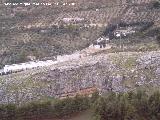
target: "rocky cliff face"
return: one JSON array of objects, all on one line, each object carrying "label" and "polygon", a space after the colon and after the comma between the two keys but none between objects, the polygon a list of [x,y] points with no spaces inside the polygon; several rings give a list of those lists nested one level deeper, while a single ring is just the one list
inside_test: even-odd
[{"label": "rocky cliff face", "polygon": [[7,103],[14,102],[19,104],[20,103],[27,101],[35,100],[45,98],[59,97],[66,93],[72,92],[76,92],[83,89],[92,87],[96,87],[100,91],[105,93],[107,91],[124,92],[129,90],[133,90],[141,86],[147,88],[153,88],[159,87],[160,83],[160,51],[153,52],[138,53],[134,52],[101,54],[93,56],[90,56],[76,60],[63,62],[56,64],[56,65],[23,72],[5,76],[0,76],[0,103]]}]

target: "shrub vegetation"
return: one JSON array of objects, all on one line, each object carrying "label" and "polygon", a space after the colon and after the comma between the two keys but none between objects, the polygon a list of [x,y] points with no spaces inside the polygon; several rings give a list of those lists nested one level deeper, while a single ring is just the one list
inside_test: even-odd
[{"label": "shrub vegetation", "polygon": [[52,118],[59,118],[69,116],[73,114],[74,113],[80,112],[89,108],[89,98],[87,97],[83,97],[77,96],[74,98],[68,98],[60,100],[53,100],[37,101],[25,104],[26,105],[16,106],[15,104],[3,105],[0,106],[0,120],[30,120]]},{"label": "shrub vegetation", "polygon": [[146,94],[146,92],[141,91],[137,91],[135,94],[134,92],[115,94],[117,93],[110,93],[106,96],[104,97],[100,97],[95,101],[93,106],[94,110],[95,119],[98,120],[159,120],[160,118],[160,93],[158,92],[156,92],[151,95]]},{"label": "shrub vegetation", "polygon": [[29,120],[53,118],[59,118],[63,117],[64,118],[73,115],[73,113],[77,113],[85,110],[90,109],[93,111],[93,119],[98,120],[159,120],[160,118],[160,92],[157,91],[150,95],[143,91],[139,91],[135,92],[121,93],[117,93],[111,92],[106,94],[108,95],[99,96],[98,92],[94,93],[91,98],[82,96],[77,96],[74,98],[68,98],[60,100],[56,99],[52,100],[40,101],[33,102],[25,104],[26,105],[17,106],[13,104],[4,105],[0,105],[0,114],[1,120]]}]

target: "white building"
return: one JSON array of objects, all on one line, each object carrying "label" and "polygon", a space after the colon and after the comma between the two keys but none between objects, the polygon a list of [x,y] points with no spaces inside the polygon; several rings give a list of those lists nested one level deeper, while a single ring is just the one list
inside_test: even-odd
[{"label": "white building", "polygon": [[4,73],[11,72],[16,72],[28,69],[31,69],[39,67],[47,66],[52,65],[58,63],[52,60],[48,60],[46,61],[33,61],[24,63],[9,65],[5,65],[5,67],[3,69]]},{"label": "white building", "polygon": [[64,18],[61,20],[65,23],[76,22],[81,22],[85,20],[84,18],[74,17],[76,18]]},{"label": "white building", "polygon": [[74,4],[76,3],[71,3],[72,6],[76,5]]},{"label": "white building", "polygon": [[104,41],[109,41],[109,38],[107,37],[101,37],[97,39],[97,41],[98,43]]},{"label": "white building", "polygon": [[122,28],[124,29],[119,29],[114,31],[114,36],[118,38],[119,37],[125,36],[124,37],[128,35],[132,34],[136,32],[136,31],[132,29],[134,28],[129,27],[126,29]]}]

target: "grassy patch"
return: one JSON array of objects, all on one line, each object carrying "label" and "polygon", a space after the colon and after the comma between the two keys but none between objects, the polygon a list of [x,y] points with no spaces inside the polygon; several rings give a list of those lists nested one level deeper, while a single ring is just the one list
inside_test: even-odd
[{"label": "grassy patch", "polygon": [[151,51],[158,50],[159,49],[159,45],[155,42],[151,42],[149,43],[143,44],[145,43],[138,44],[137,47],[136,45],[137,51],[143,51],[141,52],[147,51]]},{"label": "grassy patch", "polygon": [[127,55],[122,55],[112,56],[111,58],[112,62],[120,67],[127,69],[131,69],[134,68],[135,64],[136,66],[136,57],[134,56],[132,56],[128,54],[129,55],[125,54]]}]

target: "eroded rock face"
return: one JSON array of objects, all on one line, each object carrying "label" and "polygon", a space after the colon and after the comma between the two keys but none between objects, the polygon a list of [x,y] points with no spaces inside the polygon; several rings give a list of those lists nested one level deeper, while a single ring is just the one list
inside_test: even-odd
[{"label": "eroded rock face", "polygon": [[140,86],[160,86],[160,53],[158,50],[157,52],[137,53],[120,53],[102,54],[93,56],[89,56],[81,59],[63,62],[59,63],[55,65],[44,68],[32,70],[5,76],[0,77],[0,103],[17,103],[19,104],[28,101],[40,99],[45,98],[59,97],[64,94],[77,92],[87,88],[96,87],[99,91],[103,93],[107,91],[122,92],[126,92],[126,91],[135,89]]}]

